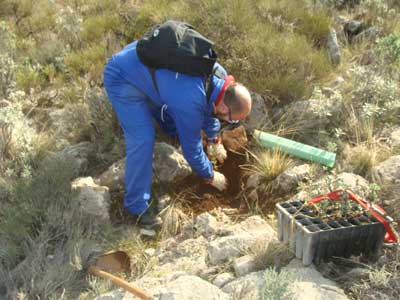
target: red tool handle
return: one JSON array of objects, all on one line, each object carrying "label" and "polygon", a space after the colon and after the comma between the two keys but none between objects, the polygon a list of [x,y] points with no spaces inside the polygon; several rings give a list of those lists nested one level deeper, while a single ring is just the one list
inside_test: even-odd
[{"label": "red tool handle", "polygon": [[356,195],[349,191],[340,190],[336,190],[325,195],[321,195],[314,198],[306,202],[313,203],[317,203],[324,199],[329,198],[327,199],[337,201],[341,200],[341,193],[345,192],[349,195],[349,199],[356,202],[371,213],[378,221],[382,223],[386,230],[385,241],[387,243],[398,243],[398,237],[389,223],[386,218],[387,216],[386,212],[378,205],[374,204],[371,206],[364,200],[357,197]]}]

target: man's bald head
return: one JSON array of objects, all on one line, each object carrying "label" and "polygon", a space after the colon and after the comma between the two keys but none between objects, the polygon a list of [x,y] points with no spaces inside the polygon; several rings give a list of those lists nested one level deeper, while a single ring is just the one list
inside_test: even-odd
[{"label": "man's bald head", "polygon": [[251,111],[252,105],[252,101],[250,93],[246,87],[239,83],[233,83],[226,89],[223,100],[224,104],[231,110],[231,114],[232,120],[243,120],[248,116]]}]

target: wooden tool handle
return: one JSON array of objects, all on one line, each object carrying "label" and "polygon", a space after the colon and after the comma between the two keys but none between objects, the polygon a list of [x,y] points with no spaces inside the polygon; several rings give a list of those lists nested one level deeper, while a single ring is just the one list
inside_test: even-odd
[{"label": "wooden tool handle", "polygon": [[98,276],[102,278],[111,280],[113,283],[122,288],[132,293],[136,296],[144,300],[154,300],[153,296],[134,285],[121,278],[111,274],[96,267],[92,266],[88,268],[88,272],[93,275]]}]

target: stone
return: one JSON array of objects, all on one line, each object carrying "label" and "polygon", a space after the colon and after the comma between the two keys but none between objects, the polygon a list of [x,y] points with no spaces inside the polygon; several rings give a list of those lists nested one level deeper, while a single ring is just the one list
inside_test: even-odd
[{"label": "stone", "polygon": [[249,115],[245,120],[244,124],[246,131],[252,133],[254,129],[262,130],[267,128],[271,128],[272,124],[268,114],[268,109],[266,105],[266,100],[260,95],[256,93],[251,93],[252,101],[252,109]]},{"label": "stone", "polygon": [[364,27],[364,23],[361,21],[353,20],[349,20],[345,22],[344,26],[344,30],[346,34],[350,36],[354,36],[358,34],[362,31]]},{"label": "stone", "polygon": [[61,151],[56,154],[58,156],[68,161],[73,165],[74,169],[76,175],[80,175],[86,172],[88,167],[88,156],[93,150],[91,143],[87,142],[81,142],[81,143],[73,145],[68,146]]},{"label": "stone", "polygon": [[78,200],[81,206],[83,211],[89,215],[94,216],[98,218],[102,221],[109,221],[110,219],[109,213],[110,203],[110,198],[109,189],[104,186],[100,186],[95,183],[94,182],[92,177],[85,177],[83,178],[78,178],[71,183],[72,189],[78,192]]},{"label": "stone", "polygon": [[395,148],[400,147],[400,127],[396,127],[390,134],[390,140],[391,146]]},{"label": "stone", "polygon": [[235,277],[233,273],[228,272],[226,273],[222,273],[216,276],[214,280],[213,279],[213,284],[218,287],[221,288],[228,283],[235,279]]},{"label": "stone", "polygon": [[215,286],[208,282],[198,277],[192,276],[180,276],[175,280],[166,284],[165,286],[157,287],[153,293],[156,299],[171,300],[185,300],[183,299],[192,300],[230,300],[229,295],[223,292]]},{"label": "stone", "polygon": [[246,255],[241,257],[234,259],[233,266],[236,277],[240,277],[248,274],[249,273],[256,271],[257,267],[257,265],[254,260],[253,256],[249,255]]},{"label": "stone", "polygon": [[222,141],[226,149],[233,152],[238,152],[240,153],[245,151],[245,148],[248,142],[246,131],[244,126],[240,126],[236,128],[231,130],[224,130],[222,134]]},{"label": "stone", "polygon": [[382,185],[389,185],[400,184],[400,155],[395,155],[397,156],[392,156],[387,159],[376,166],[372,169],[372,173],[375,179]]},{"label": "stone", "polygon": [[191,174],[191,169],[189,165],[186,161],[182,154],[178,152],[178,150],[172,146],[165,143],[156,143],[154,148],[153,163],[153,182],[156,183],[161,182],[165,183],[169,183],[177,181],[186,177]]},{"label": "stone", "polygon": [[352,40],[352,42],[357,43],[365,41],[375,41],[379,35],[380,33],[380,31],[375,27],[371,27],[367,29],[356,35]]},{"label": "stone", "polygon": [[172,239],[168,242],[162,245],[161,253],[157,257],[158,263],[151,272],[155,274],[167,274],[176,271],[180,271],[184,270],[187,274],[196,275],[200,274],[208,268],[206,261],[207,253],[207,240],[202,236],[195,239],[187,239],[180,243],[176,243],[174,239]]},{"label": "stone", "polygon": [[328,54],[331,61],[333,65],[339,65],[341,60],[341,53],[340,48],[337,37],[336,32],[334,29],[330,29],[327,39],[327,44]]},{"label": "stone", "polygon": [[295,259],[290,262],[288,266],[284,267],[283,270],[293,273],[295,277],[295,281],[291,286],[292,290],[295,295],[295,300],[307,300],[311,299],[320,300],[347,300],[349,299],[345,294],[343,290],[334,282],[330,280],[325,278],[316,270],[314,265],[307,267],[303,266],[302,261]]},{"label": "stone", "polygon": [[143,236],[150,238],[155,238],[156,236],[156,232],[157,231],[148,229],[142,228],[140,230],[140,235]]},{"label": "stone", "polygon": [[125,159],[121,159],[113,164],[104,172],[98,177],[95,180],[96,183],[103,186],[107,186],[109,188],[110,192],[113,192],[122,191],[124,187],[125,165]]},{"label": "stone", "polygon": [[263,177],[259,174],[255,173],[251,175],[250,175],[247,180],[246,185],[246,189],[250,189],[251,188],[255,189],[256,188],[260,185],[262,178]]},{"label": "stone", "polygon": [[[153,165],[153,183],[169,183],[180,180],[190,174],[191,174],[191,169],[181,153],[172,146],[165,143],[156,143],[154,149],[154,153],[152,167]],[[124,187],[125,166],[126,160],[122,159],[113,164],[110,168],[99,176],[95,181],[97,183],[109,187],[110,191],[113,192],[122,191]]]},{"label": "stone", "polygon": [[[342,107],[342,103],[333,97],[327,97],[323,95],[321,90],[321,95],[317,95],[317,97],[304,100],[295,101],[285,106],[282,113],[287,115],[287,119],[291,121],[291,123],[297,124],[301,124],[301,130],[314,132],[316,127],[320,130],[333,126],[341,115]],[[338,93],[336,90],[334,93]]]},{"label": "stone", "polygon": [[309,164],[301,164],[303,165],[296,166],[285,171],[278,176],[274,181],[273,185],[277,187],[279,191],[285,194],[294,191],[297,187],[299,183],[305,179],[310,175],[311,167]]},{"label": "stone", "polygon": [[233,258],[241,256],[257,243],[260,239],[265,240],[266,244],[277,239],[276,233],[272,227],[261,218],[257,216],[253,216],[248,218],[244,221],[238,224],[232,225],[228,225],[220,230],[229,235],[217,237],[209,243],[207,248],[208,254],[209,264],[216,265]]},{"label": "stone", "polygon": [[[356,174],[344,172],[334,176],[332,175],[327,175],[316,181],[313,186],[318,186],[323,194],[330,192],[327,183],[329,181],[337,182],[334,185],[335,189],[346,189],[351,191],[355,194],[364,199],[366,199],[370,192],[370,188],[369,183],[366,179]],[[292,199],[303,200],[310,200],[309,195],[303,191],[296,194]]]},{"label": "stone", "polygon": [[218,229],[219,225],[215,217],[206,212],[196,217],[194,224],[195,229],[197,234],[202,235],[207,238],[210,237],[216,233]]}]

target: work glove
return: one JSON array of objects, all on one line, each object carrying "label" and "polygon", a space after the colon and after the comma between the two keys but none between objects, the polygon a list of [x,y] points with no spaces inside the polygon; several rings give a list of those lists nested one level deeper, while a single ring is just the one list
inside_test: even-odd
[{"label": "work glove", "polygon": [[210,179],[206,180],[207,184],[208,183],[219,190],[219,191],[223,191],[227,189],[228,185],[226,177],[221,173],[216,171],[214,171],[214,176]]},{"label": "work glove", "polygon": [[216,160],[221,164],[225,161],[227,157],[227,153],[221,141],[220,137],[219,137],[215,139],[207,139],[207,146],[206,148],[208,157],[211,161]]}]

